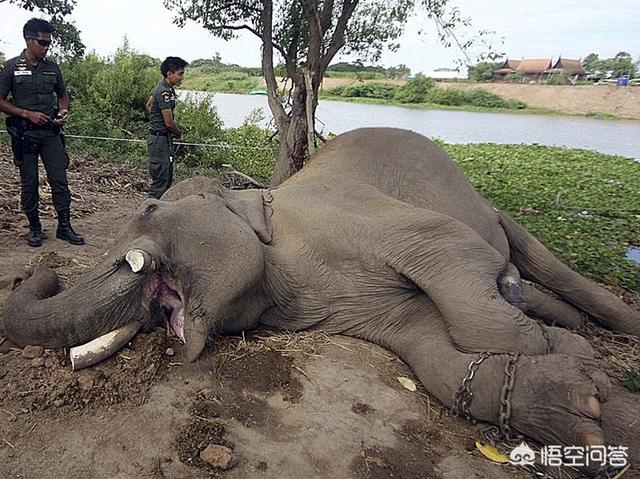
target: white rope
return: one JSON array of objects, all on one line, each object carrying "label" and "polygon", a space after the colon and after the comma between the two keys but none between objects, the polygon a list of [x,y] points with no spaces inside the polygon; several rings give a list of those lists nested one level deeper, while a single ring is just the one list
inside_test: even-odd
[{"label": "white rope", "polygon": [[[198,146],[214,148],[229,149],[251,150],[266,151],[273,151],[268,148],[233,145],[218,143],[205,143],[183,142],[175,142],[174,140],[173,144],[183,146]],[[140,143],[146,143],[147,140],[106,137],[94,136],[65,134],[66,138],[88,139],[92,140],[113,141]],[[7,133],[7,130],[0,130],[0,132]]]}]

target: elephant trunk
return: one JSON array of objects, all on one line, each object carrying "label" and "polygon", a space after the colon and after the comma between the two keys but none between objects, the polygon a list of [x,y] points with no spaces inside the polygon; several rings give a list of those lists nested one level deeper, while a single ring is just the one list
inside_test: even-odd
[{"label": "elephant trunk", "polygon": [[31,345],[40,345],[47,348],[66,347],[86,342],[130,322],[138,320],[147,320],[149,315],[141,300],[144,283],[147,275],[135,273],[127,262],[120,261],[106,261],[68,290],[60,292],[58,278],[55,272],[48,268],[39,268],[33,275],[18,286],[9,299],[5,312],[5,333],[9,339],[20,346]]}]

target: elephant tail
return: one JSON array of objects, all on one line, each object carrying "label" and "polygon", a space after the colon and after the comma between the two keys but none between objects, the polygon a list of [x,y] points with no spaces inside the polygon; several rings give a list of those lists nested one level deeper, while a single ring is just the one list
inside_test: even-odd
[{"label": "elephant tail", "polygon": [[498,212],[499,221],[506,234],[510,246],[511,262],[517,266],[523,278],[541,285],[559,295],[570,303],[594,317],[600,323],[611,330],[629,334],[640,335],[640,313],[627,304],[618,297],[568,267],[552,254],[547,248],[515,221],[503,212]]}]

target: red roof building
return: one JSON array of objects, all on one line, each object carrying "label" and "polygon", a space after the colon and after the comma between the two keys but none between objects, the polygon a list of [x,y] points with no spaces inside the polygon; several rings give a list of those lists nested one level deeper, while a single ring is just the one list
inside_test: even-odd
[{"label": "red roof building", "polygon": [[563,59],[561,56],[553,66],[551,70],[554,73],[565,73],[571,76],[577,75],[581,76],[586,75],[584,68],[580,60],[570,59]]}]

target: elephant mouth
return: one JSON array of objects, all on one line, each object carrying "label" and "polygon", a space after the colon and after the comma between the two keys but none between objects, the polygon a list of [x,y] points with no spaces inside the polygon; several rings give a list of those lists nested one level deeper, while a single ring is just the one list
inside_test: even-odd
[{"label": "elephant mouth", "polygon": [[171,327],[177,336],[184,342],[186,342],[184,333],[185,311],[185,305],[184,296],[181,292],[178,282],[166,272],[162,271],[157,271],[150,274],[143,290],[145,305],[149,309],[152,320],[157,319],[163,315],[167,318]]},{"label": "elephant mouth", "polygon": [[[179,281],[175,280],[164,267],[158,265],[163,263],[155,261],[152,255],[141,249],[131,249],[126,254],[124,259],[129,265],[134,274],[144,274],[146,277],[142,286],[142,305],[148,312],[150,321],[159,321],[163,318],[168,321],[175,334],[186,344],[185,335],[185,311],[186,299]],[[132,338],[142,326],[143,321],[139,319],[130,322],[120,321],[125,324],[84,344],[70,348],[71,361],[74,370],[90,366],[111,356]],[[120,296],[126,296],[126,292],[121,292]]]}]

